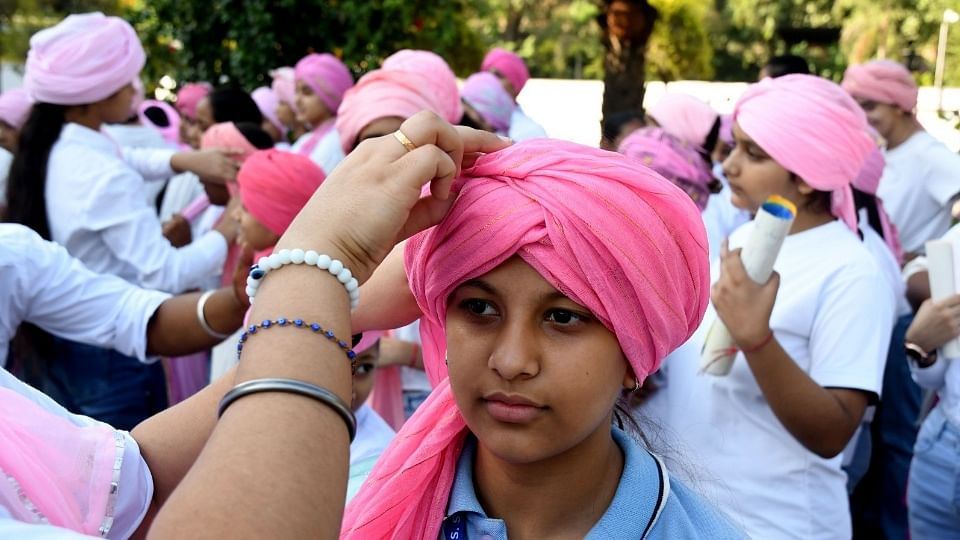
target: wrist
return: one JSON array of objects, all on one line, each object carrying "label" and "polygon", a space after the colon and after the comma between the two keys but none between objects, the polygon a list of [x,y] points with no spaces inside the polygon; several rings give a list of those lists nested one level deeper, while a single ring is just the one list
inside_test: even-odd
[{"label": "wrist", "polygon": [[737,340],[737,344],[740,351],[747,354],[758,352],[766,347],[766,346],[774,340],[774,334],[772,330],[768,328],[765,331]]},{"label": "wrist", "polygon": [[418,367],[420,349],[419,345],[415,343],[411,343],[412,352],[410,358],[408,362],[408,367],[413,368]]},{"label": "wrist", "polygon": [[190,158],[189,159],[190,152],[176,152],[171,157],[170,162],[170,166],[173,171],[177,173],[181,173],[187,171]]}]

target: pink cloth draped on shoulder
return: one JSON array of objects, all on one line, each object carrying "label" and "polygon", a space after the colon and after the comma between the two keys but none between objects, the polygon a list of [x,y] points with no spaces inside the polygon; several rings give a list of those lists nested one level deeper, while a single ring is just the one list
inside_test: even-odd
[{"label": "pink cloth draped on shoulder", "polygon": [[485,274],[516,254],[561,292],[590,310],[616,337],[633,371],[641,381],[659,366],[665,356],[685,341],[699,325],[707,305],[710,285],[706,233],[698,210],[687,195],[654,172],[621,155],[557,140],[534,139],[483,157],[457,183],[458,198],[447,216],[435,227],[408,240],[404,258],[411,289],[423,314],[421,329],[425,369],[435,390],[396,436],[346,511],[341,538],[436,538],[444,515],[466,429],[446,376],[444,323],[448,295],[463,281]]}]

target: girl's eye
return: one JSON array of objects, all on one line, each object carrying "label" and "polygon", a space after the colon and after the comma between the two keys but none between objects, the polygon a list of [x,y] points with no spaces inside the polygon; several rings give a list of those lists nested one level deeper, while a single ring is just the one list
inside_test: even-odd
[{"label": "girl's eye", "polygon": [[550,322],[560,325],[571,326],[569,325],[581,324],[587,322],[587,318],[571,311],[560,309],[555,309],[549,311],[546,315],[546,319]]},{"label": "girl's eye", "polygon": [[461,307],[474,315],[481,316],[493,316],[497,315],[496,309],[494,308],[492,304],[484,300],[478,299],[468,299],[461,302]]},{"label": "girl's eye", "polygon": [[376,367],[373,363],[363,363],[358,365],[356,370],[355,375],[366,375],[374,371]]}]

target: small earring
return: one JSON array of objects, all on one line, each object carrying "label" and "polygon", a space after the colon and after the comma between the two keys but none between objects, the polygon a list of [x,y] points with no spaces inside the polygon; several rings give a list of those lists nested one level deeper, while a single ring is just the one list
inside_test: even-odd
[{"label": "small earring", "polygon": [[636,393],[640,388],[641,384],[639,378],[635,379],[635,386],[631,393]]},{"label": "small earring", "polygon": [[449,366],[449,360],[447,356],[445,354],[445,365]]}]

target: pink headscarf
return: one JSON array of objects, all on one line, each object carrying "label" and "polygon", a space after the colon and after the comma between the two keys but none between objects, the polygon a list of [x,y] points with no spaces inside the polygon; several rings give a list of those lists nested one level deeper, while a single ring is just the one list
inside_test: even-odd
[{"label": "pink headscarf", "polygon": [[505,134],[509,129],[511,121],[511,116],[516,106],[513,99],[503,87],[499,80],[492,74],[488,72],[481,72],[472,75],[466,80],[461,91],[462,98],[480,114],[488,124],[499,132]]},{"label": "pink headscarf", "polygon": [[704,160],[695,148],[688,143],[667,133],[660,128],[649,127],[636,130],[620,143],[619,152],[653,170],[672,182],[687,193],[702,212],[706,206],[711,192],[710,185],[714,179]]},{"label": "pink headscarf", "polygon": [[268,87],[259,87],[252,92],[251,96],[257,105],[264,117],[282,133],[286,133],[286,128],[279,120],[276,115],[276,110],[279,103],[279,100],[274,91]]},{"label": "pink headscarf", "polygon": [[884,240],[899,263],[903,262],[903,250],[899,238],[898,230],[889,217],[880,198],[876,196],[877,191],[885,166],[885,160],[879,147],[876,147],[868,154],[863,166],[853,182],[853,187],[875,197],[877,213],[879,217]]},{"label": "pink headscarf", "polygon": [[781,166],[798,176],[815,189],[832,193],[832,213],[856,233],[857,222],[851,184],[859,173],[868,155],[876,146],[867,133],[863,114],[849,96],[836,83],[811,75],[790,74],[779,78],[768,78],[750,86],[736,104],[733,118],[741,129]]},{"label": "pink headscarf", "polygon": [[718,119],[719,115],[710,105],[691,95],[680,93],[667,93],[646,113],[666,132],[710,153],[714,148],[705,148],[706,140]]},{"label": "pink headscarf", "polygon": [[14,481],[15,485],[4,478],[0,485],[0,506],[6,509],[19,521],[38,524],[47,523],[77,532],[100,537],[101,527],[110,528],[112,521],[110,500],[113,486],[118,449],[114,431],[104,424],[81,427],[47,411],[34,402],[10,389],[0,387],[0,470]]},{"label": "pink headscarf", "polygon": [[293,67],[282,67],[269,72],[273,78],[271,87],[279,101],[285,103],[297,112],[296,101],[296,97],[295,72]]},{"label": "pink headscarf", "polygon": [[255,152],[246,159],[238,173],[239,193],[244,207],[262,224],[276,235],[282,235],[292,221],[321,184],[325,178],[323,171],[308,158],[296,154],[270,149]]},{"label": "pink headscarf", "polygon": [[487,53],[481,65],[481,71],[489,71],[496,70],[508,80],[512,85],[518,95],[530,78],[528,69],[523,59],[515,53],[502,48],[495,48]]},{"label": "pink headscarf", "polygon": [[189,83],[183,86],[177,94],[176,106],[178,111],[185,117],[192,120],[196,118],[198,105],[201,100],[209,95],[212,90],[212,86],[208,83],[202,82],[200,83]]},{"label": "pink headscarf", "polygon": [[557,140],[534,139],[483,157],[458,182],[459,195],[451,210],[439,225],[410,239],[404,255],[411,289],[424,315],[421,321],[425,369],[435,389],[395,438],[346,510],[342,538],[437,538],[466,432],[465,421],[457,407],[445,370],[445,314],[448,295],[462,282],[492,270],[517,254],[557,289],[592,312],[617,338],[625,356],[640,381],[657,368],[665,356],[685,341],[699,325],[707,305],[710,286],[706,236],[699,213],[687,195],[650,170],[621,155]]},{"label": "pink headscarf", "polygon": [[344,152],[349,153],[356,146],[359,135],[364,128],[378,119],[392,117],[408,118],[423,110],[430,110],[442,116],[442,110],[434,95],[427,90],[429,86],[422,76],[409,72],[380,69],[372,71],[363,76],[345,95],[336,119],[336,125]]},{"label": "pink headscarf", "polygon": [[8,124],[18,130],[22,128],[28,117],[32,108],[33,103],[25,89],[17,88],[5,92],[0,95],[0,119]]},{"label": "pink headscarf", "polygon": [[385,59],[382,66],[382,70],[411,72],[422,76],[433,95],[433,99],[440,107],[439,114],[449,122],[454,124],[459,123],[463,115],[463,110],[458,89],[456,76],[443,58],[431,51],[406,49],[397,52]]},{"label": "pink headscarf", "polygon": [[297,80],[301,80],[315,92],[322,100],[331,114],[336,114],[345,92],[353,86],[353,78],[348,68],[336,57],[328,53],[319,54],[313,53],[301,59],[295,66],[295,76]]},{"label": "pink headscarf", "polygon": [[34,101],[63,105],[81,105],[94,103],[105,99],[131,83],[139,74],[145,63],[145,54],[136,33],[130,24],[118,17],[108,17],[99,12],[70,15],[56,25],[36,33],[30,38],[30,49],[27,56],[24,84]]},{"label": "pink headscarf", "polygon": [[849,66],[845,72],[842,84],[843,89],[855,97],[867,99],[886,104],[894,105],[907,112],[913,111],[917,105],[918,93],[918,86],[909,71],[902,64],[889,60],[874,60],[863,64]]},{"label": "pink headscarf", "polygon": [[234,123],[230,122],[224,122],[212,126],[202,135],[200,149],[221,149],[240,150],[240,153],[232,155],[231,157],[242,164],[251,156],[260,150],[249,142],[243,134],[238,129]]},{"label": "pink headscarf", "polygon": [[[165,141],[175,145],[179,144],[179,140],[180,116],[174,108],[164,101],[152,100],[148,100],[141,103],[137,111],[138,116],[142,124],[154,127],[160,132]],[[161,109],[165,114],[168,120],[168,127],[162,127],[154,124],[144,112],[151,107],[155,107]]]},{"label": "pink headscarf", "polygon": [[733,124],[733,118],[732,114],[720,114],[720,122],[719,139],[728,145],[733,146],[735,142],[732,130]]}]

